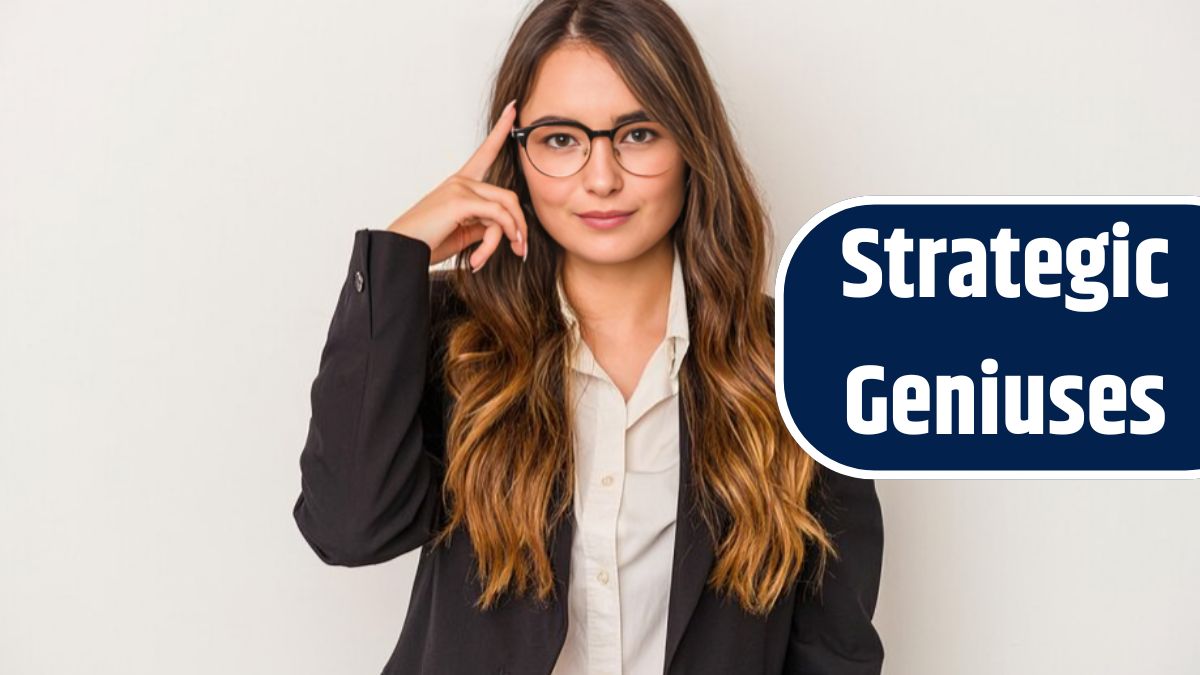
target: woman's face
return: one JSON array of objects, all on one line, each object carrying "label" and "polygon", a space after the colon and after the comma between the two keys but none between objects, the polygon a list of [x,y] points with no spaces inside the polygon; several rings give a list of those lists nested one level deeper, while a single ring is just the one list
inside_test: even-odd
[{"label": "woman's face", "polygon": [[[565,249],[567,255],[596,264],[612,264],[634,260],[663,240],[681,213],[684,200],[685,163],[675,141],[668,137],[655,141],[668,144],[672,154],[666,172],[652,176],[635,175],[622,168],[616,160],[612,143],[607,138],[595,137],[585,166],[569,177],[550,177],[533,168],[525,151],[518,152],[533,207],[543,228]],[[577,120],[592,129],[611,129],[616,118],[643,108],[601,52],[590,46],[569,43],[559,46],[544,57],[528,99],[519,105],[517,126],[529,125],[545,115]],[[633,212],[625,222],[610,228],[599,228],[579,216],[594,211]],[[621,128],[620,137],[626,137],[637,125]],[[643,141],[647,136],[640,134],[632,138]]]}]

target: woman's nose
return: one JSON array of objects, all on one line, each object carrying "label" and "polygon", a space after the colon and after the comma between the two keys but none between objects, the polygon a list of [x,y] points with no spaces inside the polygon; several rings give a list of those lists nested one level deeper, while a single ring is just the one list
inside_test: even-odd
[{"label": "woman's nose", "polygon": [[615,150],[610,139],[598,137],[592,140],[589,151],[590,155],[583,169],[583,179],[585,188],[598,195],[605,195],[617,190],[622,186],[621,168],[616,159]]}]

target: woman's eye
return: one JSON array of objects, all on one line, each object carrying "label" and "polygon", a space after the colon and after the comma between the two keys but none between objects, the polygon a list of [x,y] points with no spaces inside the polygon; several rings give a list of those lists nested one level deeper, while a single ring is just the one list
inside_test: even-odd
[{"label": "woman's eye", "polygon": [[652,129],[646,128],[638,128],[632,130],[626,134],[625,139],[635,144],[643,144],[652,141],[657,135]]},{"label": "woman's eye", "polygon": [[553,148],[561,148],[570,145],[574,140],[569,134],[552,134],[545,139],[546,144]]}]

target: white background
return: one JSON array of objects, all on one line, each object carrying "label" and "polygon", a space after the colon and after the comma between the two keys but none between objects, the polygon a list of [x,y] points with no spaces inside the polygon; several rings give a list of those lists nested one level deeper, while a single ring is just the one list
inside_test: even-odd
[{"label": "white background", "polygon": [[[381,228],[462,163],[483,137],[486,91],[524,2],[202,2],[117,0],[104,3],[2,0],[0,18],[0,673],[379,673],[391,651],[405,615],[417,554],[358,570],[323,566],[292,522],[312,381],[357,228]],[[1196,194],[1200,179],[1199,5],[1189,0],[953,2],[678,2],[721,89],[747,156],[768,197],[776,231],[776,257],[807,218],[840,199],[867,194]],[[1195,481],[880,481],[888,541],[876,623],[886,644],[888,675],[1123,673],[1200,673],[1200,484]],[[1177,424],[1190,423],[1190,411],[1169,411]]]}]

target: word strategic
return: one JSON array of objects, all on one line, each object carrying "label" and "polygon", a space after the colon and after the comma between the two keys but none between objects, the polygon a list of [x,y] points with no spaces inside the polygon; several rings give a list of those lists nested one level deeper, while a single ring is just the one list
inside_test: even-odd
[{"label": "word strategic", "polygon": [[[914,285],[921,298],[935,297],[938,254],[966,253],[970,258],[949,269],[948,284],[951,294],[958,298],[987,297],[989,270],[997,293],[1003,298],[1020,298],[1023,288],[1029,295],[1038,298],[1063,298],[1066,309],[1077,312],[1092,312],[1102,310],[1111,298],[1124,298],[1130,295],[1130,259],[1129,224],[1120,220],[1108,231],[1094,237],[1073,239],[1063,248],[1058,240],[1045,237],[1034,238],[1025,243],[1013,238],[1008,228],[1001,229],[987,244],[974,238],[936,239],[920,238],[915,245],[902,228],[895,229],[883,242],[888,268],[888,291],[897,298],[914,298]],[[865,276],[864,281],[843,281],[843,296],[851,298],[868,298],[883,289],[883,271],[878,263],[861,251],[865,245],[879,246],[879,231],[873,228],[856,228],[847,232],[841,241],[844,261]],[[1167,255],[1169,242],[1164,238],[1147,238],[1138,243],[1133,254],[1134,285],[1139,294],[1148,298],[1165,298],[1168,294],[1168,282],[1154,282],[1153,265],[1156,254]],[[906,281],[907,255],[916,251],[918,273],[916,284]],[[1023,254],[1024,273],[1020,283],[1013,279],[1013,254]],[[1111,288],[1095,278],[1104,273],[1111,260]],[[1070,293],[1064,293],[1060,279],[1065,272],[1070,276]]]}]

